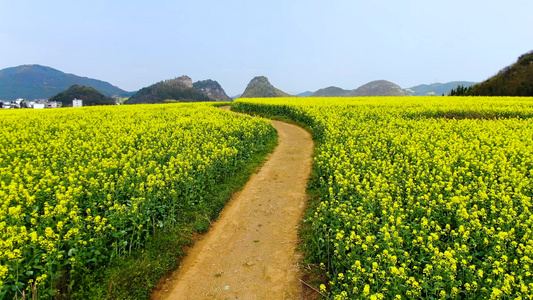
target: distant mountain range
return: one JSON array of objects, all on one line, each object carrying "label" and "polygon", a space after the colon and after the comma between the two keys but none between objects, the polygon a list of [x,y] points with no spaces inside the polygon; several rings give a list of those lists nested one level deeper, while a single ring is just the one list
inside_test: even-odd
[{"label": "distant mountain range", "polygon": [[405,89],[401,89],[397,84],[384,80],[376,80],[368,83],[354,90],[348,90],[333,86],[320,89],[310,94],[306,92],[297,95],[303,97],[345,97],[368,96],[404,96],[408,95],[413,96],[425,96],[432,95],[441,96],[442,94],[447,95],[451,92],[451,90],[460,86],[468,87],[476,84],[475,82],[463,81],[456,81],[445,83],[422,84],[420,85]]},{"label": "distant mountain range", "polygon": [[133,93],[125,91],[107,82],[95,79],[88,78],[62,72],[53,68],[39,65],[23,65],[21,66],[8,68],[0,70],[0,99],[5,100],[13,100],[20,98],[31,100],[36,99],[47,99],[65,90],[74,85],[79,85],[91,87],[108,97],[128,97]]},{"label": "distant mountain range", "polygon": [[462,81],[451,81],[453,82],[443,83],[424,84],[405,89],[403,90],[408,94],[414,96],[427,96],[436,95],[434,96],[448,95],[451,91],[459,86],[469,87],[477,83],[476,82]]},{"label": "distant mountain range", "polygon": [[[258,76],[252,79],[243,93],[230,98],[215,80],[204,80],[193,83],[189,77],[185,76],[170,80],[163,81],[142,89],[136,93],[123,90],[105,81],[65,73],[50,67],[38,65],[23,65],[0,70],[0,99],[9,101],[21,98],[29,100],[40,99],[48,99],[66,90],[73,85],[90,87],[108,97],[132,97],[128,103],[160,103],[166,101],[228,101],[241,97],[287,97],[292,96],[278,89],[271,84],[266,76]],[[478,95],[533,96],[533,51],[520,56],[515,64],[505,68],[496,75],[481,83],[477,83],[469,81],[455,81],[444,83],[423,84],[404,89],[391,82],[383,80],[372,81],[354,90],[348,90],[333,86],[320,89],[314,92],[307,91],[296,95],[302,97],[394,96],[410,95],[414,96],[439,95],[447,95],[459,86],[463,87],[466,95]]]},{"label": "distant mountain range", "polygon": [[253,78],[247,86],[245,90],[241,96],[243,98],[258,98],[279,97],[289,97],[292,96],[274,87],[269,81],[267,77],[263,76],[258,76]]},{"label": "distant mountain range", "polygon": [[307,92],[299,93],[295,96],[302,97],[307,97],[313,94],[313,92],[309,91],[305,91]]},{"label": "distant mountain range", "polygon": [[383,80],[375,80],[377,81],[372,81],[353,90],[346,90],[339,87],[333,86],[328,87],[320,89],[309,95],[309,97],[352,97],[375,96],[406,96],[407,94],[396,84],[389,81]]}]

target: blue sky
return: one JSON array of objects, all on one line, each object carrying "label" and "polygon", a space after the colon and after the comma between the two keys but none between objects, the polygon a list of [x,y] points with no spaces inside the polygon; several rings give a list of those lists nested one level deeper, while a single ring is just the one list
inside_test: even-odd
[{"label": "blue sky", "polygon": [[416,85],[459,80],[481,81],[495,74],[500,69],[514,62],[519,55],[533,49],[533,0],[495,1],[462,0],[438,1],[417,0],[407,1],[390,0],[374,1],[344,0],[318,1],[309,0],[281,1],[243,1],[239,0],[215,1],[198,0],[194,1],[126,1],[0,0],[0,69],[26,64],[46,65],[68,73],[105,80],[125,90],[136,90],[162,80],[188,74],[194,81],[206,79],[217,80],[229,95],[241,94],[250,80],[257,75],[267,76],[272,84],[286,92],[295,93],[331,86],[353,89],[373,80],[384,79],[394,82],[405,88]]}]

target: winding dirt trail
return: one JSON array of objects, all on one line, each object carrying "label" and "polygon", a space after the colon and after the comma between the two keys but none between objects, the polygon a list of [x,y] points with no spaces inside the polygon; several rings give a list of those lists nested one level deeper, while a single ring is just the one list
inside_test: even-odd
[{"label": "winding dirt trail", "polygon": [[307,200],[306,189],[311,170],[312,161],[311,157],[314,145],[310,134],[300,127],[282,122],[271,121],[278,132],[278,145],[258,172],[252,176],[241,192],[235,194],[222,211],[218,220],[214,223],[208,233],[189,250],[180,267],[160,290],[155,291],[151,299],[302,299],[302,288],[298,264],[301,254],[296,251],[298,240],[298,226],[303,215]]}]

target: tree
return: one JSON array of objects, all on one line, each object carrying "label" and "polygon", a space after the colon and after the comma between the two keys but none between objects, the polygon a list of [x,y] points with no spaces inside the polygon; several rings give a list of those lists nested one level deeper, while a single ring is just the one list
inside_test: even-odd
[{"label": "tree", "polygon": [[458,85],[456,89],[452,89],[449,95],[450,96],[464,96],[468,95],[471,89],[470,87],[465,87],[462,85]]}]

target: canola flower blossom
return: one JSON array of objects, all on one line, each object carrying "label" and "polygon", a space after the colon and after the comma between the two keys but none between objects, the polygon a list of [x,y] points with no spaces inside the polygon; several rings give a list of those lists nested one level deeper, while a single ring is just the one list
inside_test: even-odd
[{"label": "canola flower blossom", "polygon": [[0,111],[0,219],[0,299],[19,298],[24,294],[28,297],[32,291],[38,290],[40,298],[54,297],[54,283],[62,273],[69,272],[70,276],[91,270],[143,246],[154,230],[173,224],[180,224],[193,213],[201,213],[209,190],[223,179],[231,175],[276,136],[276,131],[267,121],[228,114],[208,104],[172,104],[168,105],[149,105],[73,108],[50,110],[16,110]]},{"label": "canola flower blossom", "polygon": [[[320,203],[311,208],[310,217],[305,220],[312,232],[304,246],[308,259],[323,266],[329,279],[328,296],[332,299],[533,299],[532,259],[533,255],[533,216],[532,212],[533,182],[533,98],[449,97],[370,97],[366,98],[315,98],[239,99],[233,105],[233,110],[263,115],[287,117],[308,127],[317,143],[314,159],[315,175],[309,186],[320,192]],[[326,286],[320,286],[320,291],[326,293]]]}]

